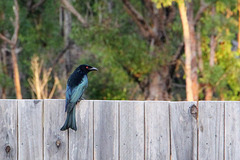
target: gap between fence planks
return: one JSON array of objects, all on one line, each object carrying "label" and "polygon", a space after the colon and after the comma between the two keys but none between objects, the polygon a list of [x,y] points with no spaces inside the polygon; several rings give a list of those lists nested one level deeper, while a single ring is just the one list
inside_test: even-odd
[{"label": "gap between fence planks", "polygon": [[0,100],[0,160],[80,160],[103,160],[107,159],[138,160],[144,159],[148,160],[169,159],[175,160],[206,159],[216,160],[227,159],[240,159],[240,154],[239,150],[240,142],[240,102],[199,102],[198,107],[198,119],[194,118],[190,112],[190,107],[197,102],[142,101],[98,101],[86,100],[82,101],[77,105],[76,116],[78,129],[76,132],[72,130],[61,132],[60,129],[64,122],[66,117],[64,110],[65,106],[65,100],[50,100]]}]

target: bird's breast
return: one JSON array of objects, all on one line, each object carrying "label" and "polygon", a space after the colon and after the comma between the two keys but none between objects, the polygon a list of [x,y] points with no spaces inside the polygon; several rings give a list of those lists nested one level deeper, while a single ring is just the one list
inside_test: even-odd
[{"label": "bird's breast", "polygon": [[86,75],[85,74],[81,83],[82,86],[86,88],[88,85],[88,79]]},{"label": "bird's breast", "polygon": [[71,99],[70,102],[75,103],[80,99],[83,93],[87,87],[88,85],[88,79],[86,75],[85,75],[82,80],[81,83],[76,86],[72,91]]}]

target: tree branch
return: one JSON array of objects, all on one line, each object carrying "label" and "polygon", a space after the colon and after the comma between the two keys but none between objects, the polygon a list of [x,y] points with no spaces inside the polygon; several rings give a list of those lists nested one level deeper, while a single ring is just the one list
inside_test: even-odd
[{"label": "tree branch", "polygon": [[139,80],[139,76],[137,76],[137,75],[132,73],[130,69],[124,65],[121,65],[123,69],[124,70],[125,70],[129,77],[130,76],[136,83],[137,81],[137,83],[139,86],[142,92],[144,92],[146,85],[144,85],[144,83]]},{"label": "tree branch", "polygon": [[180,45],[179,45],[177,50],[174,56],[173,55],[173,59],[172,62],[176,62],[181,56],[184,52],[184,42],[181,42]]},{"label": "tree branch", "polygon": [[179,46],[176,52],[173,57],[172,61],[170,63],[170,67],[169,72],[171,77],[173,77],[173,76],[176,66],[177,62],[176,64],[177,60],[179,60],[180,59],[184,52],[184,43],[182,42]]},{"label": "tree branch", "polygon": [[36,9],[43,4],[45,4],[43,3],[47,1],[45,0],[40,0],[40,1],[33,5],[31,8],[32,11]]},{"label": "tree branch", "polygon": [[14,32],[12,37],[11,40],[6,37],[0,33],[0,38],[4,41],[11,45],[12,46],[16,46],[18,37],[19,25],[19,6],[17,0],[14,0],[14,4],[13,9],[15,17],[15,20],[13,24],[14,26]]},{"label": "tree branch", "polygon": [[149,34],[152,32],[151,29],[144,19],[144,17],[132,6],[128,0],[122,0],[122,1],[124,5],[124,7],[129,15],[130,15],[136,24],[137,24],[141,31],[144,37],[150,38],[148,37],[152,34]]},{"label": "tree branch", "polygon": [[19,8],[17,0],[14,0],[14,4],[15,4],[13,8],[15,16],[14,27],[14,33],[11,40],[13,44],[14,45],[18,44],[17,43],[19,28]]},{"label": "tree branch", "polygon": [[87,22],[86,21],[81,15],[69,2],[70,1],[65,0],[61,0],[63,7],[69,11],[70,12],[77,17],[77,19],[84,25],[82,26],[87,26]]},{"label": "tree branch", "polygon": [[69,42],[65,48],[59,53],[55,59],[52,64],[52,68],[56,67],[55,66],[61,58],[66,52],[73,44],[73,42]]},{"label": "tree branch", "polygon": [[1,39],[11,45],[14,45],[11,40],[10,40],[6,37],[0,33],[0,39]]},{"label": "tree branch", "polygon": [[200,3],[200,7],[197,13],[196,14],[195,18],[194,19],[194,25],[196,25],[199,20],[200,20],[201,16],[206,9],[211,5],[209,4],[204,2],[204,0],[201,0]]}]

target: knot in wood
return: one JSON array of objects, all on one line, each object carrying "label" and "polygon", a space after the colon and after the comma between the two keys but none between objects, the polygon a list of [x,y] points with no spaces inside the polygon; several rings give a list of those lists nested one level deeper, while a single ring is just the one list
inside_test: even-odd
[{"label": "knot in wood", "polygon": [[192,116],[196,119],[197,119],[198,113],[198,109],[196,105],[194,103],[190,108],[190,112]]},{"label": "knot in wood", "polygon": [[61,144],[61,141],[59,140],[56,141],[56,146],[59,148]]},{"label": "knot in wood", "polygon": [[40,101],[41,100],[34,100],[34,104],[38,104]]},{"label": "knot in wood", "polygon": [[6,153],[9,153],[11,150],[11,148],[8,144],[5,148]]}]

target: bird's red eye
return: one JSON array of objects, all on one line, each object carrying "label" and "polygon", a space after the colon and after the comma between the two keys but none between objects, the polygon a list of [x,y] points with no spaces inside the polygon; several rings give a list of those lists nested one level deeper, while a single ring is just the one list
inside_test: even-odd
[{"label": "bird's red eye", "polygon": [[88,69],[88,66],[86,66],[86,69]]}]

